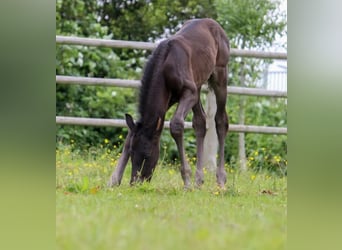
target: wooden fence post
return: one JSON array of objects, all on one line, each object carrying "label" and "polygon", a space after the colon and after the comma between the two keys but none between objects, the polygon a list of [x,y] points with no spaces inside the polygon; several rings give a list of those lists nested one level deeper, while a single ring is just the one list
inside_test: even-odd
[{"label": "wooden fence post", "polygon": [[[241,171],[246,171],[247,169],[246,161],[245,142],[245,134],[244,132],[240,132],[239,134],[238,141],[238,148],[239,162],[239,166]],[[239,108],[239,124],[242,124],[242,126],[245,122],[245,110],[246,98],[243,96],[240,97]]]},{"label": "wooden fence post", "polygon": [[[239,166],[241,171],[246,171],[247,169],[247,164],[245,148],[245,135],[244,131],[239,133],[238,143],[239,149],[238,147],[239,162]],[[241,96],[240,98],[239,105],[239,124],[245,125],[245,112],[246,100],[245,96]],[[240,72],[240,86],[242,87],[246,87],[245,78],[245,71],[244,73],[245,65],[245,61],[243,57],[240,64],[241,65]]]},{"label": "wooden fence post", "polygon": [[204,149],[203,162],[204,166],[208,171],[212,172],[216,171],[216,165],[217,161],[216,159],[218,147],[218,140],[216,131],[215,120],[215,116],[217,108],[216,103],[216,98],[213,90],[209,89],[209,91],[207,95],[207,100],[204,107],[206,115],[206,124],[207,130],[206,135],[204,141]]}]

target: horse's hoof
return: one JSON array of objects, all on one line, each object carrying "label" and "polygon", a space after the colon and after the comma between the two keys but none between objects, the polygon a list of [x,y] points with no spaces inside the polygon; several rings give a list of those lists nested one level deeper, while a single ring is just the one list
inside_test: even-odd
[{"label": "horse's hoof", "polygon": [[204,180],[202,179],[198,179],[198,181],[197,179],[195,183],[196,183],[195,187],[196,185],[196,188],[200,189],[204,183]]},{"label": "horse's hoof", "polygon": [[222,191],[226,191],[227,187],[226,189],[225,183],[217,183],[217,188]]},{"label": "horse's hoof", "polygon": [[107,185],[108,187],[119,186],[120,184],[120,180],[119,182],[116,178],[112,178],[108,181]]},{"label": "horse's hoof", "polygon": [[183,186],[184,191],[192,191],[192,188],[190,183],[186,184],[184,184],[184,188]]},{"label": "horse's hoof", "polygon": [[203,185],[204,181],[204,176],[203,171],[196,171],[195,180],[196,186],[199,187]]}]

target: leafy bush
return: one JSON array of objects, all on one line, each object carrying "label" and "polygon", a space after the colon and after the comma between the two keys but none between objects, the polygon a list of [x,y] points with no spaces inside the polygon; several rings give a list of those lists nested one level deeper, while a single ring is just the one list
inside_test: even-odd
[{"label": "leafy bush", "polygon": [[[214,5],[206,0],[196,1],[132,1],[128,5],[127,1],[87,1],[57,0],[56,5],[56,34],[61,35],[67,35],[111,39],[151,41],[165,37],[176,31],[183,20],[192,18],[211,17],[219,21],[229,36],[233,48],[246,48],[257,46],[263,49],[270,46],[276,35],[281,35],[286,24],[274,10],[278,2],[265,0],[257,0],[253,6],[249,2],[215,0]],[[150,52],[142,50],[126,49],[115,49],[96,47],[56,45],[56,75],[131,79],[139,79],[143,70],[143,66]],[[56,87],[56,115],[63,116],[89,117],[100,118],[124,118],[124,113],[131,113],[136,119],[137,90],[109,87],[80,86],[76,85],[58,85]],[[110,146],[120,147],[127,133],[127,128],[96,127],[61,125],[56,125],[56,147],[74,142],[73,150],[97,148],[101,146],[106,138]],[[257,171],[262,167],[278,172],[280,163],[286,166],[286,136],[274,135],[246,134],[246,150],[249,164],[251,168]],[[286,126],[286,101],[277,99],[254,97],[247,97],[245,103],[246,117],[245,124],[276,126]],[[270,63],[269,59],[265,61],[248,58],[241,59],[232,57],[229,64],[229,86],[241,85],[241,76],[245,76],[245,85],[251,87],[258,78],[264,64]],[[233,170],[237,166],[238,144],[238,133],[229,133],[226,140],[226,161]],[[161,157],[167,161],[173,161],[178,158],[178,153],[174,142],[168,131],[164,131],[161,140]],[[240,96],[229,96],[227,106],[231,124],[238,124],[239,100]],[[195,136],[193,130],[185,130],[187,153],[190,160],[196,156]],[[166,120],[171,119],[175,106],[166,114]],[[186,119],[191,122],[191,113]]]}]

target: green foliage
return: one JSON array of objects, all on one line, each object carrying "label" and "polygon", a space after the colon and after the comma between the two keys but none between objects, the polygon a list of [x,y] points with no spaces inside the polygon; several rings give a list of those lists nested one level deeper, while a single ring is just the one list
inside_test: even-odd
[{"label": "green foliage", "polygon": [[[277,10],[278,1],[260,0],[246,0],[242,1],[232,0],[191,0],[185,1],[181,0],[123,1],[104,1],[56,0],[56,33],[59,35],[143,41],[155,41],[175,33],[183,21],[191,18],[210,17],[218,20],[226,31],[234,48],[255,48],[263,50],[269,47],[277,36],[283,35],[286,30],[286,20],[284,15]],[[62,75],[130,79],[140,79],[149,51],[128,49],[115,49],[96,47],[56,45],[56,74]],[[83,117],[110,118],[124,118],[124,113],[131,113],[136,118],[137,91],[132,89],[70,85],[58,85],[56,87],[56,115]],[[77,142],[77,149],[89,149],[99,147],[106,138],[111,146],[119,146],[128,129],[103,127],[89,127],[56,125],[57,142],[68,143],[72,140]],[[245,102],[246,116],[246,124],[274,126],[286,126],[286,103],[282,100],[274,100],[266,98],[247,97]],[[246,58],[236,58],[232,57],[229,64],[229,85],[241,85],[242,75],[245,85],[252,87],[259,78],[264,65],[271,61]],[[282,161],[286,162],[286,136],[270,135],[246,134],[247,157],[252,156],[257,151],[261,154],[260,148],[266,148],[270,158],[277,156],[281,157]],[[178,158],[176,146],[168,130],[164,130],[161,140],[161,157],[167,161],[173,161]],[[233,169],[236,165],[237,149],[237,133],[229,133],[226,142],[226,160]],[[237,124],[241,96],[229,96],[227,107],[231,123]],[[196,152],[194,131],[188,129],[185,134],[188,157],[193,158]],[[257,164],[254,160],[250,168],[256,170],[264,163],[266,168],[275,170],[276,163],[265,161]],[[167,114],[166,120],[171,119],[175,106]],[[186,119],[191,122],[191,113]]]},{"label": "green foliage", "polygon": [[242,49],[247,48],[255,48],[264,49],[270,47],[274,41],[277,35],[282,36],[287,31],[285,30],[286,24],[286,16],[277,9],[280,1],[260,0],[216,0],[216,3],[218,15],[218,20],[229,35],[233,47]]},{"label": "green foliage", "polygon": [[[99,38],[145,41],[153,41],[163,36],[166,28],[172,34],[183,20],[195,17],[203,17],[214,13],[214,9],[208,10],[212,1],[153,1],[149,2],[141,1],[87,1],[59,0],[56,4],[56,34],[61,35],[68,35]],[[150,52],[140,50],[99,48],[95,47],[60,45],[56,45],[56,74],[61,75],[130,79],[139,79],[141,75],[147,56]],[[131,89],[56,85],[56,115],[108,118],[123,118],[125,113],[135,113],[137,91]],[[127,130],[119,128],[106,128],[57,126],[57,141],[67,141],[71,139],[76,140],[82,148],[86,148],[99,143],[105,138],[116,138],[118,134],[123,134]]]},{"label": "green foliage", "polygon": [[[264,168],[282,175],[284,171],[279,168],[279,162],[272,161],[273,157],[279,158],[282,164],[282,168],[287,167],[287,135],[258,134],[252,133],[247,133],[245,139],[247,163],[250,168],[259,172],[262,165]],[[246,98],[245,106],[246,118],[245,124],[250,124],[262,126],[287,127],[287,118],[286,111],[287,107],[286,100],[266,97],[252,97],[250,96]],[[229,132],[226,141],[226,162],[228,162],[231,167],[235,168],[237,167],[238,143],[238,133]],[[228,107],[227,108],[231,124],[238,124],[239,118],[239,104],[240,96],[229,96]],[[268,157],[259,157],[257,161],[251,160],[257,150],[260,155],[264,154]]]},{"label": "green foliage", "polygon": [[[281,1],[259,0],[216,0],[215,5],[217,10],[218,16],[217,20],[226,31],[231,43],[231,48],[265,50],[272,46],[276,38],[286,34],[286,18],[285,13],[280,12],[277,7]],[[262,60],[250,58],[238,58],[232,57],[229,64],[230,74],[229,85],[243,85],[253,87],[260,74],[265,66],[273,61],[271,60]],[[281,45],[286,47],[286,44]],[[240,78],[244,76],[243,80]]]},{"label": "green foliage", "polygon": [[119,0],[117,1],[99,1],[101,7],[99,14],[101,20],[100,23],[104,26],[111,27],[115,38],[125,40],[148,41],[154,41],[162,36],[167,29],[170,33],[174,33],[178,27],[180,23],[187,19],[205,17],[216,17],[216,12],[212,5],[213,1],[209,0],[180,0],[176,1],[172,0],[134,1]]},{"label": "green foliage", "polygon": [[[231,47],[242,49],[252,49],[265,50],[272,46],[276,38],[283,36],[286,32],[286,15],[278,10],[279,1],[259,0],[217,0],[215,2],[218,14],[218,21],[226,31],[230,39]],[[286,102],[282,99],[270,99],[270,98],[231,96],[228,102],[228,109],[231,123],[236,124],[240,123],[267,126],[276,126],[281,127],[286,126]],[[252,158],[253,153],[257,152],[262,148],[267,149],[268,157],[260,158],[259,162],[253,161],[248,162],[249,166],[255,170],[259,169],[261,166],[281,174],[283,171],[278,170],[279,162],[269,161],[266,159],[274,157],[279,158],[286,164],[286,136],[254,134],[247,134],[245,138],[246,152],[248,159]],[[250,58],[238,58],[232,57],[229,64],[229,85],[254,87],[256,82],[260,77],[262,70],[273,60],[262,60]],[[238,153],[238,134],[230,134],[228,137],[228,146],[227,151],[228,157],[227,161],[235,167],[237,159],[235,158]],[[244,109],[246,113],[244,122],[239,120],[239,112]]]}]

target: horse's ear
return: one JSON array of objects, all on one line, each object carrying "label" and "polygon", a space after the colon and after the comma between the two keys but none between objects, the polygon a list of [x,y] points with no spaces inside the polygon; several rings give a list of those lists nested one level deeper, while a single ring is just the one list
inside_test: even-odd
[{"label": "horse's ear", "polygon": [[127,125],[131,131],[135,131],[136,130],[136,126],[133,119],[131,115],[127,114],[125,114],[126,121]]}]

